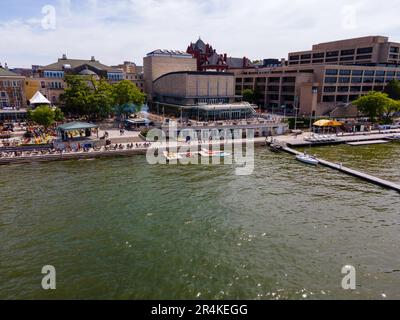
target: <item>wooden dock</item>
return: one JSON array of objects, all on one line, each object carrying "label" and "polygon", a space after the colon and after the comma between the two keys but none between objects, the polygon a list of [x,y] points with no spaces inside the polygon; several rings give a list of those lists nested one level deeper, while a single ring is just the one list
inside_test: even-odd
[{"label": "wooden dock", "polygon": [[[394,190],[400,193],[400,185],[393,182],[389,181],[367,174],[363,173],[359,171],[348,168],[340,164],[336,164],[322,159],[318,159],[319,163],[322,165],[344,173],[361,179],[382,187]],[[295,155],[302,154],[299,152],[286,146],[281,148],[286,152]]]}]

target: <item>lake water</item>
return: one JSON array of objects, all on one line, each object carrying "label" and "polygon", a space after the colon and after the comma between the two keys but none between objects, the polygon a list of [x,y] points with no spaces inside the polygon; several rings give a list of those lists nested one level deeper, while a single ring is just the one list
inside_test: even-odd
[{"label": "lake water", "polygon": [[[0,167],[0,299],[305,299],[380,299],[384,293],[388,299],[400,299],[400,194],[323,167],[310,167],[295,161],[293,155],[275,154],[264,148],[257,148],[254,175],[237,177],[233,165],[207,166],[149,166],[144,157],[120,158],[21,165]],[[400,144],[389,144],[361,147],[338,146],[313,149],[320,157],[400,183]],[[44,265],[54,265],[57,271],[57,290],[49,292],[41,289],[41,270]],[[342,267],[349,264],[357,269],[357,289],[351,292],[341,289]]]}]

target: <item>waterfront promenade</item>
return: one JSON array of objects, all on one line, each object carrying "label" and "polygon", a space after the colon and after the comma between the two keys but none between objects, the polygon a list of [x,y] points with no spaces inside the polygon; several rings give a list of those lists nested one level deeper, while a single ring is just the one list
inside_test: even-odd
[{"label": "waterfront promenade", "polygon": [[378,140],[384,140],[389,138],[396,134],[400,134],[400,129],[394,129],[392,130],[380,131],[362,132],[354,134],[350,133],[335,135],[335,141],[315,142],[311,142],[307,140],[310,136],[309,132],[297,136],[291,135],[285,135],[274,137],[274,140],[279,144],[287,145],[294,148],[298,147],[319,146],[327,145],[342,144],[354,142],[362,142]]},{"label": "waterfront promenade", "polygon": [[142,143],[125,143],[113,144],[113,146],[109,147],[102,146],[97,148],[90,148],[86,150],[63,152],[48,152],[44,153],[40,152],[31,153],[23,152],[17,156],[13,153],[3,154],[0,158],[0,165],[23,163],[25,163],[59,161],[76,160],[85,160],[99,158],[124,156],[145,155],[150,151],[157,152],[155,151],[161,152],[176,148],[182,148],[183,150],[188,148],[201,150],[203,148],[207,148],[211,149],[216,146],[222,147],[225,145],[244,145],[248,143],[254,143],[255,146],[266,146],[266,138],[255,138],[250,140],[246,139],[242,139],[204,142],[194,142],[190,144],[183,142],[178,142],[169,144],[163,143],[146,143],[142,141]]}]

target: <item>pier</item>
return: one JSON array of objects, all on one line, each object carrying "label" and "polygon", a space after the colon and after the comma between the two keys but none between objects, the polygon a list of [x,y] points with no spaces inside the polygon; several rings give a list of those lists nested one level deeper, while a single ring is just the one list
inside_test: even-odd
[{"label": "pier", "polygon": [[[337,164],[318,158],[319,163],[324,166],[341,172],[361,179],[382,187],[394,190],[400,193],[400,185],[371,175],[355,170],[346,167],[340,164]],[[286,152],[295,155],[303,154],[287,146],[282,146],[282,150]]]}]

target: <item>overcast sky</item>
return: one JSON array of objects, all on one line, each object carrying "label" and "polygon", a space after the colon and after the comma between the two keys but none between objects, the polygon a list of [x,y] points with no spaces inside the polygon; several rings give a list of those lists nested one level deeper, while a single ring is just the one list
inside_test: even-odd
[{"label": "overcast sky", "polygon": [[400,0],[341,0],[331,1],[309,0],[112,0],[0,0],[0,63],[8,62],[10,67],[29,67],[33,64],[49,64],[55,61],[65,53],[71,58],[89,59],[93,55],[102,62],[108,64],[118,64],[124,61],[133,61],[141,65],[144,54],[156,49],[170,49],[185,50],[191,41],[196,41],[199,37],[213,45],[219,53],[228,53],[228,56],[248,57],[252,60],[266,58],[278,58],[287,57],[287,52],[311,49],[311,44],[346,38],[370,35],[385,35],[390,37],[392,41],[400,41]]}]

